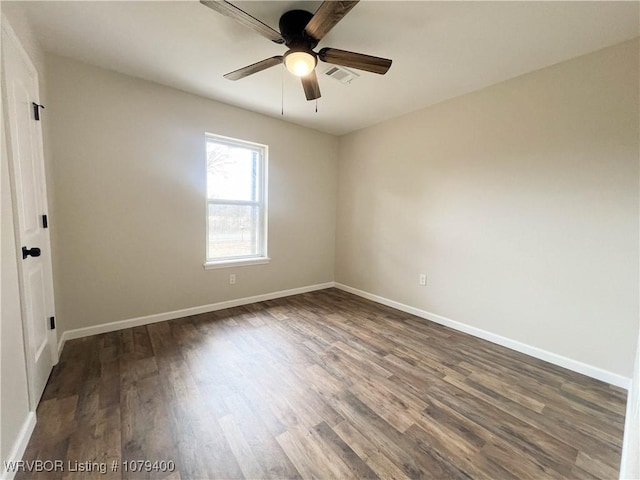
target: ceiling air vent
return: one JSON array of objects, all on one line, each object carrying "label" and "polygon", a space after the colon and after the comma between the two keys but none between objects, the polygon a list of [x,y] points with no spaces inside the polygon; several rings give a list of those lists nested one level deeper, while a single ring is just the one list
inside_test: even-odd
[{"label": "ceiling air vent", "polygon": [[360,76],[356,73],[343,67],[333,66],[326,71],[325,70],[325,75],[329,76],[345,84],[349,84]]}]

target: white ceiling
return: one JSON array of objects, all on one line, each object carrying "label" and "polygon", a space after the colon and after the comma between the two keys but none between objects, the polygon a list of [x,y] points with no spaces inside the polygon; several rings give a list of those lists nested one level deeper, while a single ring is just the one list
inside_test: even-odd
[{"label": "white ceiling", "polygon": [[[222,78],[223,74],[285,51],[285,47],[275,44],[194,1],[167,2],[147,1],[139,2],[117,1],[98,2],[64,1],[3,2],[3,9],[24,11],[45,50],[96,65],[334,134],[343,134],[556,63],[636,37],[639,33],[639,2],[488,2],[361,1],[323,40],[317,48],[329,46],[393,59],[393,65],[385,77],[365,72],[349,86],[323,75],[330,65],[319,62],[319,79],[322,95],[315,113],[315,102],[306,102],[299,80],[278,66],[235,82]],[[279,15],[292,8],[302,8],[314,12],[321,1],[237,1],[236,5],[278,30]],[[280,116],[282,100],[284,104],[284,117]]]}]

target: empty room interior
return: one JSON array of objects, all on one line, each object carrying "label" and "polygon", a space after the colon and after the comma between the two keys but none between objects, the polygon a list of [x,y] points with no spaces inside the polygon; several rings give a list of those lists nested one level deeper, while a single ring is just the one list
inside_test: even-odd
[{"label": "empty room interior", "polygon": [[137,478],[170,479],[383,479],[640,478],[640,320],[640,3],[635,1],[458,2],[454,1],[1,1],[2,34],[0,428],[1,479]]}]

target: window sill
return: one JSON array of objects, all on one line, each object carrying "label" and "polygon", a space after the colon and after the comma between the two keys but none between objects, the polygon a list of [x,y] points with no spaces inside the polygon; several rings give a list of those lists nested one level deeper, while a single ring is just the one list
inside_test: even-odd
[{"label": "window sill", "polygon": [[239,259],[229,260],[213,261],[204,263],[204,269],[207,270],[225,268],[230,268],[234,267],[256,265],[265,264],[269,263],[270,259],[269,257],[258,257],[256,258]]}]

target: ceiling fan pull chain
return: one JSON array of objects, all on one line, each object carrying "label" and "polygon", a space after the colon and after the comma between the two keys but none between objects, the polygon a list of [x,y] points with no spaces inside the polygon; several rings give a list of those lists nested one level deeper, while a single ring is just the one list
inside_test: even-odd
[{"label": "ceiling fan pull chain", "polygon": [[284,69],[285,71],[284,65],[281,69],[281,116],[284,116]]},{"label": "ceiling fan pull chain", "polygon": [[318,100],[316,97],[315,104],[316,104],[315,107],[315,111],[317,114],[318,110]]}]

